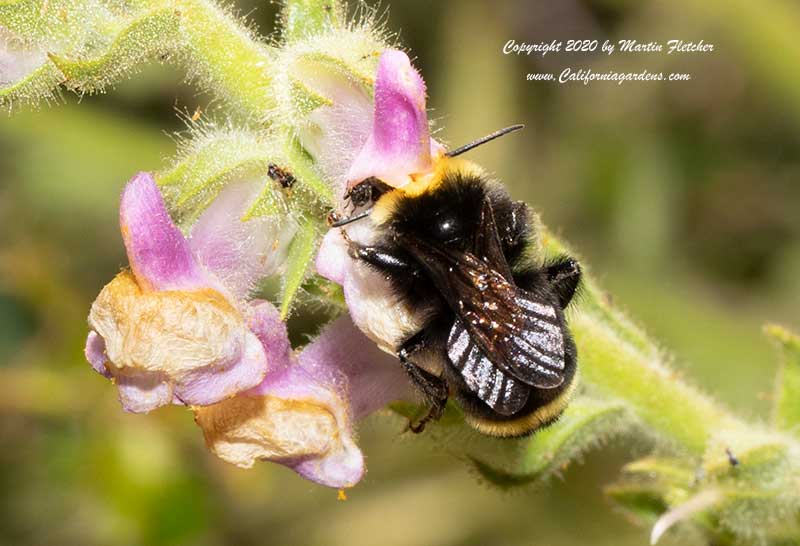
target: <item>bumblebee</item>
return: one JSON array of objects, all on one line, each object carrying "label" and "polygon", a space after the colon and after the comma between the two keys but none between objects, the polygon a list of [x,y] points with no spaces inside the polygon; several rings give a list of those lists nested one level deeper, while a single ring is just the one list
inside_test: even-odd
[{"label": "bumblebee", "polygon": [[372,177],[355,184],[345,196],[357,213],[331,225],[341,227],[359,221],[362,242],[342,230],[351,257],[382,276],[391,287],[386,296],[370,302],[371,316],[358,325],[385,350],[396,354],[409,377],[429,404],[428,414],[409,427],[419,433],[428,421],[440,419],[451,395],[459,403],[469,424],[482,433],[503,438],[527,435],[555,421],[565,409],[575,385],[577,351],[563,315],[580,282],[581,270],[577,261],[565,255],[547,264],[536,264],[526,250],[535,234],[526,204],[512,200],[506,190],[474,163],[455,157],[518,127],[514,126],[439,157],[434,172],[398,188]]}]

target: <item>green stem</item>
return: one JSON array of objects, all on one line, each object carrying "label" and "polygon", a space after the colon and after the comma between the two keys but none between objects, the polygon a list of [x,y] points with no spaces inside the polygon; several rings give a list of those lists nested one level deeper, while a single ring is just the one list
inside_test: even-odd
[{"label": "green stem", "polygon": [[624,339],[615,329],[594,313],[588,311],[577,314],[570,323],[577,343],[583,381],[604,395],[624,401],[643,422],[660,436],[678,444],[687,451],[698,456],[703,454],[712,435],[722,430],[744,430],[746,425],[730,414],[723,408],[682,381],[677,374],[664,366],[657,358],[643,353]]},{"label": "green stem", "polygon": [[188,68],[190,76],[194,76],[213,91],[214,95],[225,98],[235,111],[244,118],[263,122],[275,105],[270,88],[270,65],[272,61],[271,48],[255,39],[242,25],[212,2],[205,0],[176,0],[176,6],[182,16]]}]

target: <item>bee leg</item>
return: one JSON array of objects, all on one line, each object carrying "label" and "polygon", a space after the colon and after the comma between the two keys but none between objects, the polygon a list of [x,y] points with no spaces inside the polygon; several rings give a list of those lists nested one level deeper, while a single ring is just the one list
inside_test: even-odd
[{"label": "bee leg", "polygon": [[388,249],[376,246],[362,246],[349,240],[348,253],[354,259],[363,261],[381,271],[389,273],[397,273],[416,274],[419,268],[411,263],[405,256],[399,256]]},{"label": "bee leg", "polygon": [[371,202],[375,202],[385,193],[394,189],[392,186],[375,177],[370,177],[363,180],[348,190],[344,196],[346,200],[349,200],[354,210],[363,206]]},{"label": "bee leg", "polygon": [[562,308],[566,308],[572,299],[580,281],[582,273],[579,263],[574,259],[566,256],[561,258],[557,261],[545,267],[544,272],[555,292]]},{"label": "bee leg", "polygon": [[448,399],[448,388],[446,382],[441,378],[418,366],[409,360],[410,355],[424,347],[425,342],[421,331],[403,343],[398,355],[404,369],[414,384],[421,392],[430,405],[428,413],[416,424],[409,423],[409,429],[415,433],[421,433],[429,421],[441,419]]}]

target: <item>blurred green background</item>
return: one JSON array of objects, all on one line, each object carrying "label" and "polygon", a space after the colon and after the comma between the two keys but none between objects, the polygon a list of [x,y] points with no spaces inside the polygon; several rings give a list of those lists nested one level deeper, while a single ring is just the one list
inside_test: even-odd
[{"label": "blurred green background", "polygon": [[[672,352],[679,372],[749,419],[765,419],[775,364],[774,352],[759,330],[766,320],[800,329],[800,81],[799,8],[786,2],[593,0],[577,1],[398,0],[388,5],[388,25],[412,51],[428,83],[432,116],[443,130],[437,135],[454,146],[513,122],[527,123],[527,130],[476,151],[472,156],[504,180],[516,197],[532,203],[550,227],[568,239],[615,299]],[[199,94],[171,67],[153,66],[104,95],[81,99],[66,94],[66,104],[0,117],[0,478],[0,544],[230,545],[295,544],[344,545],[646,545],[649,530],[631,525],[604,500],[602,490],[633,450],[647,449],[626,438],[593,453],[545,489],[507,494],[484,486],[446,447],[402,434],[402,422],[385,416],[372,417],[361,429],[361,444],[368,458],[369,473],[344,503],[336,501],[336,492],[314,486],[280,466],[263,464],[248,472],[229,466],[208,454],[187,410],[169,407],[144,417],[122,413],[113,388],[83,361],[87,309],[100,289],[126,262],[116,220],[119,190],[134,171],[159,169],[176,149],[170,134],[183,127],[175,112],[208,109],[209,97]],[[714,54],[514,57],[500,54],[506,40],[537,41],[554,39],[703,40],[717,44]],[[526,72],[555,71],[567,65],[579,68],[691,72],[692,82],[567,85],[525,82]],[[263,33],[271,32],[277,6],[248,0],[237,5]]]}]

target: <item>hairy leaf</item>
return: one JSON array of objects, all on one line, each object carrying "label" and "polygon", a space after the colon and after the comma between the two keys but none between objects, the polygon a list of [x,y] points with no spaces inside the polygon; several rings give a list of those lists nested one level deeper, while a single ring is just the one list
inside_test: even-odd
[{"label": "hairy leaf", "polygon": [[132,20],[120,30],[105,51],[100,55],[90,58],[72,58],[68,55],[50,54],[49,58],[65,76],[64,85],[79,92],[96,92],[122,77],[129,75],[136,66],[146,61],[157,58],[161,55],[166,55],[177,48],[180,41],[179,36],[180,15],[176,10],[169,8],[147,12]]}]

